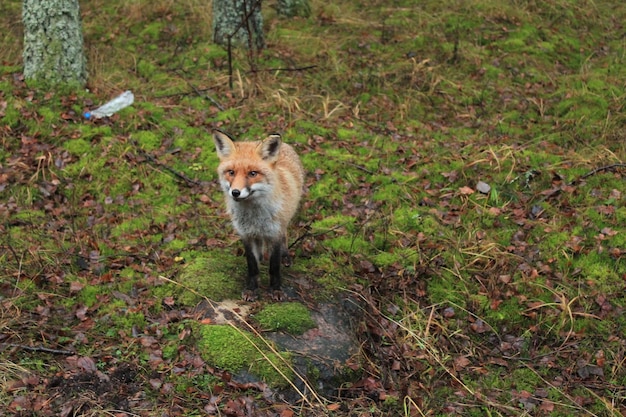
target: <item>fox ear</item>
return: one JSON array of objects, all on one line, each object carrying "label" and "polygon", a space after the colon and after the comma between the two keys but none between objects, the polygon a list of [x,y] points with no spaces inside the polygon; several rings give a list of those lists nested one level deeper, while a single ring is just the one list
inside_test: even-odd
[{"label": "fox ear", "polygon": [[260,150],[260,154],[263,160],[265,160],[269,162],[273,162],[277,160],[279,155],[280,146],[282,142],[280,134],[271,134],[262,142]]},{"label": "fox ear", "polygon": [[234,149],[234,144],[232,139],[225,133],[218,130],[214,130],[213,134],[213,138],[218,156],[221,159],[229,157],[233,153]]}]

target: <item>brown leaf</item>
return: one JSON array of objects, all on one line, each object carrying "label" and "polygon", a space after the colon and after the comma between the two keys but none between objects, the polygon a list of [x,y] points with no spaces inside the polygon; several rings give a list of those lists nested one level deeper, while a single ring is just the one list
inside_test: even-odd
[{"label": "brown leaf", "polygon": [[78,319],[82,321],[86,320],[87,318],[88,307],[84,305],[81,305],[77,310],[75,314]]},{"label": "brown leaf", "polygon": [[478,319],[470,325],[470,327],[474,332],[479,333],[483,333],[489,331],[489,328],[483,320],[479,319]]},{"label": "brown leaf", "polygon": [[468,366],[471,362],[467,357],[468,356],[459,356],[454,359],[454,361],[455,369],[460,370],[461,370]]},{"label": "brown leaf", "polygon": [[543,400],[545,401],[542,401],[539,407],[539,410],[546,412],[552,412],[554,409],[554,403],[548,400]]},{"label": "brown leaf", "polygon": [[95,372],[97,369],[95,362],[92,358],[88,357],[79,357],[76,363],[78,367],[88,372]]},{"label": "brown leaf", "polygon": [[607,236],[614,236],[618,234],[618,232],[608,227],[606,227],[601,230],[601,233]]},{"label": "brown leaf", "polygon": [[463,195],[470,195],[474,193],[475,192],[472,188],[467,186],[462,186],[464,187],[459,188],[459,192]]}]

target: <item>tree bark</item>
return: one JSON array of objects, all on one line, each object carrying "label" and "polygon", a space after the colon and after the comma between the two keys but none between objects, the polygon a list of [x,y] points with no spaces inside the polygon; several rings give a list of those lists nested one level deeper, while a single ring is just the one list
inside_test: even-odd
[{"label": "tree bark", "polygon": [[24,48],[23,52],[24,70],[24,75],[27,80],[35,80],[50,84],[69,83],[78,83],[83,86],[87,80],[86,61],[83,49],[83,39],[78,0],[23,0],[22,16],[24,27]]},{"label": "tree bark", "polygon": [[278,0],[277,8],[277,12],[281,15],[288,17],[293,17],[297,16],[304,17],[309,17],[311,13],[311,8],[309,0]]},{"label": "tree bark", "polygon": [[225,46],[237,46],[259,50],[265,47],[265,42],[263,30],[263,22],[261,12],[261,0],[213,0],[213,39],[215,43]]}]

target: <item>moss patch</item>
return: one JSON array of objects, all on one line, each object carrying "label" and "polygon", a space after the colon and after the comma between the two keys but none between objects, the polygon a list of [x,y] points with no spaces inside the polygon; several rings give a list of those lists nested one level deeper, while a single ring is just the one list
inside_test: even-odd
[{"label": "moss patch", "polygon": [[[281,373],[290,379],[294,377],[289,365],[291,361],[290,355],[284,352],[278,353],[269,349],[265,342],[251,333],[225,325],[202,325],[199,329],[199,339],[197,345],[204,359],[215,366],[219,367],[234,373],[242,371],[249,372],[275,387],[286,387],[289,383]],[[280,372],[275,369],[276,366]]]},{"label": "moss patch", "polygon": [[264,307],[259,313],[254,316],[264,330],[273,331],[285,331],[292,334],[301,334],[317,325],[311,317],[311,314],[307,307],[297,302],[270,304]]},{"label": "moss patch", "polygon": [[220,300],[232,298],[239,298],[243,287],[243,277],[245,277],[245,266],[241,258],[230,255],[221,250],[207,253],[202,257],[190,259],[178,277],[177,282],[181,284],[175,290],[178,295],[178,301],[184,305],[192,306],[198,303],[203,296],[214,300]]}]

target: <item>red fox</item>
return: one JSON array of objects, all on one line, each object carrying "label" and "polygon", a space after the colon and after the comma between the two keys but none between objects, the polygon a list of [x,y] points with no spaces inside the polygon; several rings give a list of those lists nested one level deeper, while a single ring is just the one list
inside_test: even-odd
[{"label": "red fox", "polygon": [[255,300],[258,286],[259,264],[263,256],[269,254],[270,288],[275,299],[282,299],[280,265],[282,260],[289,266],[290,260],[287,245],[287,228],[298,208],[303,189],[304,171],[299,157],[290,145],[282,143],[280,134],[272,134],[262,141],[235,142],[223,132],[216,130],[213,136],[220,163],[217,169],[221,186],[225,194],[226,203],[234,228],[243,241],[248,270],[247,287],[243,294],[244,300]]}]

